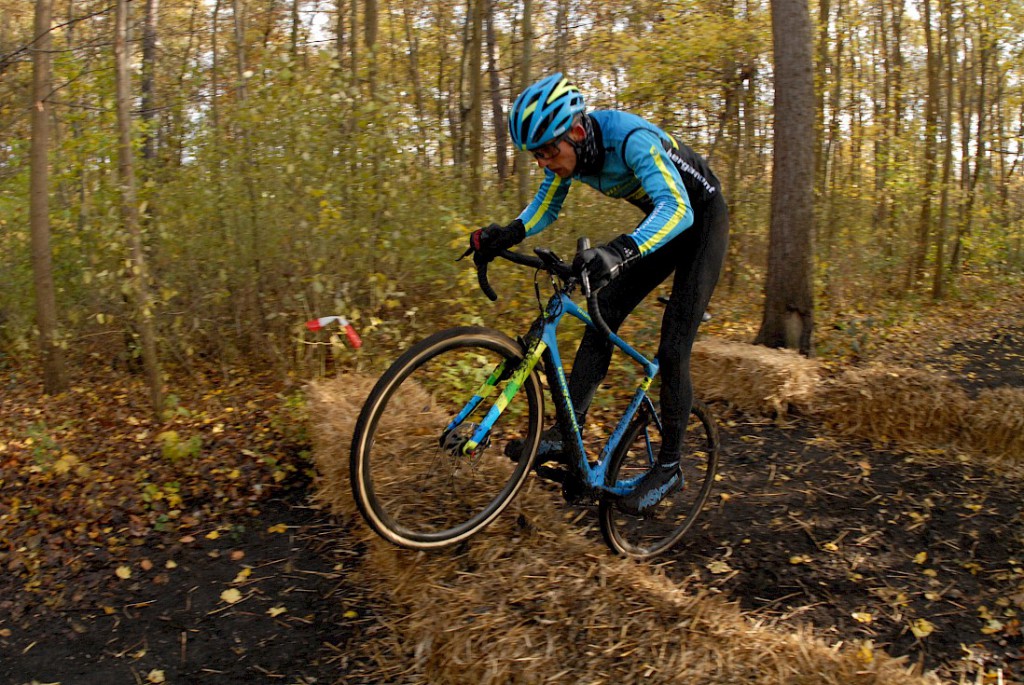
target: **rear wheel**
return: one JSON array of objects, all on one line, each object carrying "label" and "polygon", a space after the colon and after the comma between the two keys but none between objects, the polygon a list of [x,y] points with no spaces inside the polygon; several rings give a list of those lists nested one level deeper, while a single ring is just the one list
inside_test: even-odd
[{"label": "rear wheel", "polygon": [[[512,373],[523,357],[519,344],[492,329],[469,327],[443,331],[428,338],[404,353],[379,380],[365,402],[355,428],[351,450],[350,475],[354,497],[364,519],[379,535],[398,545],[414,549],[430,549],[458,543],[490,524],[515,496],[529,474],[529,466],[538,443],[543,412],[541,386],[535,372],[526,376],[483,443],[466,455],[463,449],[489,409],[513,381]],[[515,438],[524,441],[527,457],[514,462],[503,454],[507,443]],[[482,395],[478,405],[454,423],[474,395]]]},{"label": "rear wheel", "polygon": [[[681,488],[664,499],[649,512],[639,516],[620,511],[615,505],[615,497],[605,497],[600,501],[599,516],[602,533],[609,547],[618,553],[639,558],[649,558],[670,549],[690,530],[710,494],[718,464],[719,444],[717,429],[706,406],[698,402],[694,402],[687,428],[680,462],[684,480]],[[660,435],[655,422],[647,409],[640,411],[627,430],[610,464],[606,482],[610,485],[639,477],[653,465],[660,443]]]}]

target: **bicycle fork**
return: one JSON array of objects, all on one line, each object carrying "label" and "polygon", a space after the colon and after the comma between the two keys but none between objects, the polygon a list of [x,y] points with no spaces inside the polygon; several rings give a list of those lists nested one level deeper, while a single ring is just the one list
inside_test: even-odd
[{"label": "bicycle fork", "polygon": [[[522,360],[511,370],[506,369],[507,359],[500,362],[458,415],[450,422],[443,432],[440,440],[441,446],[454,453],[469,456],[474,456],[479,447],[487,445],[489,434],[495,423],[502,413],[533,371],[548,346],[541,337],[533,337]],[[449,436],[478,407],[485,397],[493,396],[497,384],[508,377],[507,384],[490,409],[465,442],[449,442]]]}]

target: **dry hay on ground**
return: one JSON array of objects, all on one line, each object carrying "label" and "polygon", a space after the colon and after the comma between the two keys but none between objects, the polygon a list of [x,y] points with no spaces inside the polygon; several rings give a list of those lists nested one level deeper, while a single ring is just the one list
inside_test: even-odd
[{"label": "dry hay on ground", "polygon": [[912,447],[955,449],[1011,462],[1024,462],[1024,389],[1004,388],[984,391],[974,400],[955,381],[936,373],[884,365],[849,369],[825,381],[822,365],[790,351],[708,339],[695,343],[692,364],[695,387],[699,396],[708,400],[723,400],[746,412],[768,416],[782,416],[792,411],[814,417],[839,434]]},{"label": "dry hay on ground", "polygon": [[1008,460],[1017,464],[1024,462],[1024,389],[1005,387],[982,391],[976,400],[971,403],[968,415],[965,416],[966,428],[961,439],[961,447],[975,451],[980,451],[997,458]]},{"label": "dry hay on ground", "polygon": [[[359,574],[367,585],[394,608],[394,615],[380,616],[380,639],[365,641],[361,648],[367,660],[376,662],[379,679],[399,683],[473,683],[652,682],[839,684],[936,683],[934,678],[912,675],[903,663],[863,645],[831,646],[804,629],[794,631],[745,618],[736,606],[691,586],[678,587],[655,568],[616,558],[564,519],[571,512],[534,477],[512,505],[489,529],[455,552],[415,553],[392,546],[362,530],[369,545]],[[363,378],[348,376],[310,385],[316,463],[321,474],[319,495],[338,514],[351,518],[354,509],[348,484],[348,445],[358,411],[373,382]]]},{"label": "dry hay on ground", "polygon": [[880,365],[846,371],[826,384],[815,403],[815,414],[824,420],[830,428],[842,434],[854,435],[884,442],[893,441],[910,445],[949,445],[955,442],[962,429],[962,422],[971,403],[965,391],[950,380],[938,374],[909,369]]},{"label": "dry hay on ground", "polygon": [[792,350],[780,350],[754,345],[705,338],[694,343],[691,365],[695,388],[701,398],[708,401],[724,400],[744,411],[761,414],[782,416],[794,409],[805,407],[815,396],[821,374],[819,362],[805,358]]}]

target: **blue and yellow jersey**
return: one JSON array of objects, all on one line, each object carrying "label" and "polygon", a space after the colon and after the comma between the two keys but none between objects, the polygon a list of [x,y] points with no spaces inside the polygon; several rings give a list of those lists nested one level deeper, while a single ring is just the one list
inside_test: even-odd
[{"label": "blue and yellow jersey", "polygon": [[643,255],[656,250],[694,223],[694,201],[698,209],[719,190],[718,182],[703,159],[689,148],[678,143],[664,131],[638,116],[624,112],[607,110],[590,112],[598,148],[598,158],[591,169],[578,169],[572,178],[562,179],[548,169],[534,199],[519,215],[529,236],[541,231],[557,219],[563,202],[573,181],[578,180],[611,197],[624,199],[639,207],[647,215],[631,234]]}]

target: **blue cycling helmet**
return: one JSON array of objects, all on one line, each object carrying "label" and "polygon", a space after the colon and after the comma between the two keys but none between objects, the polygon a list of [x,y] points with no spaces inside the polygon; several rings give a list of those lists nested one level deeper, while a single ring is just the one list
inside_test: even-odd
[{"label": "blue cycling helmet", "polygon": [[581,92],[560,73],[555,73],[526,88],[515,100],[509,118],[509,129],[514,145],[521,150],[532,150],[551,142],[568,131],[576,114],[584,112],[585,106]]}]

